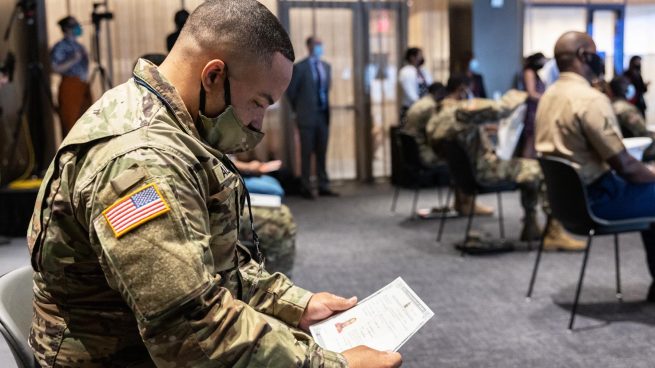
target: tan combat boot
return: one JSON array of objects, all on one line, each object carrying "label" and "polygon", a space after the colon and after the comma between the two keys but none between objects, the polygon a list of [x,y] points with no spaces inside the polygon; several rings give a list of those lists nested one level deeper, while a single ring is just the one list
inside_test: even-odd
[{"label": "tan combat boot", "polygon": [[586,246],[585,242],[577,240],[568,235],[559,221],[552,219],[547,233],[544,240],[544,250],[549,251],[584,251]]},{"label": "tan combat boot", "polygon": [[[455,193],[455,203],[454,207],[460,216],[468,216],[469,214],[473,197],[456,190]],[[476,203],[474,207],[474,216],[489,216],[493,215],[494,209],[480,204]]]}]

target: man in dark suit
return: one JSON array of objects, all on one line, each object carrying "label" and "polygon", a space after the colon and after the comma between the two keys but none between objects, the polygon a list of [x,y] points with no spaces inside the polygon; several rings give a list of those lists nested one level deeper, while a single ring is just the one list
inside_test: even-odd
[{"label": "man in dark suit", "polygon": [[313,35],[307,39],[306,43],[309,53],[308,57],[294,65],[292,79],[286,92],[292,108],[295,112],[300,135],[302,168],[302,182],[301,195],[306,198],[315,199],[310,183],[311,157],[314,153],[316,160],[316,167],[319,183],[318,194],[322,196],[334,196],[339,195],[330,189],[326,168],[326,156],[328,144],[329,128],[329,91],[331,83],[331,68],[329,64],[321,60],[323,53],[323,46],[321,40]]}]

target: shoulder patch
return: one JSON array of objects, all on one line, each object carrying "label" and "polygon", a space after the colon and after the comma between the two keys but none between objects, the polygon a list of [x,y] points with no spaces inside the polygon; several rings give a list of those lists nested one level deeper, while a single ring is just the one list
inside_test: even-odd
[{"label": "shoulder patch", "polygon": [[215,172],[218,178],[219,184],[223,184],[228,177],[234,174],[228,169],[227,169],[223,163],[219,161],[218,168],[218,169],[215,168],[214,172]]},{"label": "shoulder patch", "polygon": [[142,187],[123,197],[118,200],[102,212],[103,215],[114,233],[115,237],[119,238],[130,231],[147,222],[169,211],[170,207],[162,195],[156,184],[152,183]]}]

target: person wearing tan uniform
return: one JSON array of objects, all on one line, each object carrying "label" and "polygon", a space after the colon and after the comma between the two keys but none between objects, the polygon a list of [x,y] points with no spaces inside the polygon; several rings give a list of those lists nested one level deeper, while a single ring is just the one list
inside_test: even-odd
[{"label": "person wearing tan uniform", "polygon": [[[466,78],[451,76],[448,83],[449,95],[444,99],[441,111],[433,116],[428,123],[426,131],[432,145],[437,150],[442,150],[444,142],[456,142],[462,147],[466,149],[469,156],[475,163],[476,179],[482,182],[513,181],[517,183],[520,189],[521,204],[525,213],[520,239],[524,241],[540,239],[542,233],[537,220],[537,206],[541,196],[543,212],[549,214],[548,204],[543,195],[545,192],[542,173],[536,160],[519,158],[503,160],[497,156],[484,128],[512,114],[527,99],[527,93],[510,89],[499,101],[484,99],[475,99],[464,101],[467,87]],[[544,240],[544,250],[578,251],[584,249],[583,243],[568,236],[558,221],[552,221]]]},{"label": "person wearing tan uniform", "polygon": [[[536,118],[536,150],[543,155],[562,157],[574,163],[586,186],[592,211],[598,217],[610,220],[616,220],[643,217],[655,217],[655,172],[629,155],[623,144],[620,128],[608,97],[590,86],[592,82],[602,73],[602,61],[596,53],[595,43],[588,35],[578,32],[568,32],[561,36],[555,45],[555,55],[561,74],[559,80],[548,89],[541,99]],[[651,230],[641,232],[651,275],[655,276],[655,231]],[[655,284],[651,284],[647,300],[655,301]]]}]

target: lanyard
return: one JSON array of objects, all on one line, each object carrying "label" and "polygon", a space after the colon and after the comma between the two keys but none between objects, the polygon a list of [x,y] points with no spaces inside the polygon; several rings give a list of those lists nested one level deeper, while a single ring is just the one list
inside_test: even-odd
[{"label": "lanyard", "polygon": [[[249,290],[248,297],[243,300],[247,303],[251,299],[257,287],[259,280],[263,273],[265,260],[263,255],[260,250],[260,243],[259,238],[255,230],[254,219],[252,210],[250,194],[241,174],[232,161],[226,156],[221,160],[233,173],[237,175],[239,181],[244,189],[248,209],[252,238],[256,253],[256,260],[258,264],[258,270],[252,286]],[[161,96],[158,92],[147,83],[137,76],[134,76],[136,83],[142,86],[155,95],[167,108],[175,116],[174,110],[168,101]],[[237,212],[237,222],[239,215]],[[239,198],[234,199],[238,202]],[[237,206],[238,209],[241,206]]]}]

